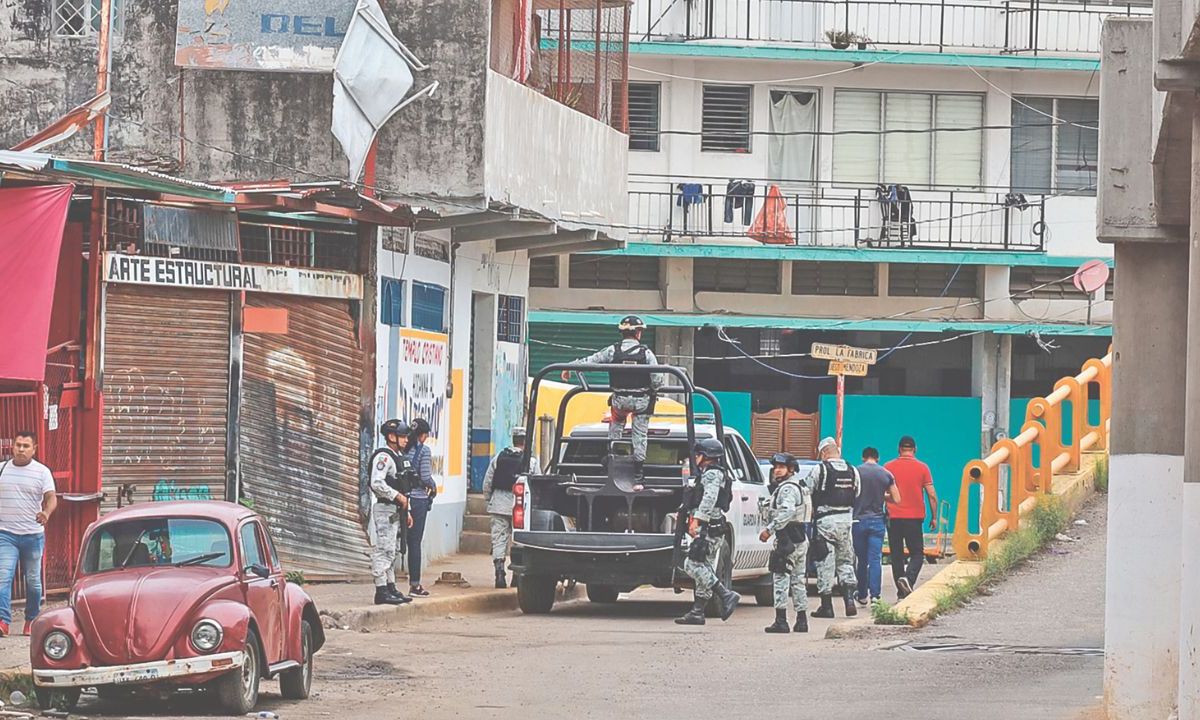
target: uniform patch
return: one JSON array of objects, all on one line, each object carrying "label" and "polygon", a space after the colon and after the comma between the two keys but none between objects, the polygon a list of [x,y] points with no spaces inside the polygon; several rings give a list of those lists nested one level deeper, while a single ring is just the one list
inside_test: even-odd
[{"label": "uniform patch", "polygon": [[381,471],[385,469],[387,464],[386,462],[386,458],[381,458],[377,463],[376,468]]}]

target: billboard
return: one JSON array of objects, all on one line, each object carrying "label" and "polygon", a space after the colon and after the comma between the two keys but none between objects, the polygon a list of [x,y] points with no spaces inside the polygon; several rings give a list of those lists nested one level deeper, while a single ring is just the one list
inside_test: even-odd
[{"label": "billboard", "polygon": [[179,0],[175,59],[176,65],[187,68],[295,72],[332,73],[336,55],[356,5],[356,0]]}]

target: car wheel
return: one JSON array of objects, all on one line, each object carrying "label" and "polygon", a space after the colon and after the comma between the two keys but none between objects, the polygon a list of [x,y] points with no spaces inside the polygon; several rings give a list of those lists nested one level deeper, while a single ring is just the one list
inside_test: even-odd
[{"label": "car wheel", "polygon": [[760,607],[770,607],[774,605],[774,589],[772,585],[760,585],[755,586],[754,593],[756,604]]},{"label": "car wheel", "polygon": [[586,584],[586,590],[589,601],[602,604],[611,604],[617,602],[619,594],[618,588],[610,585],[594,584]]},{"label": "car wheel", "polygon": [[[726,536],[718,544],[718,553],[716,569],[716,574],[719,582],[727,588],[732,589],[733,574],[732,548]],[[705,608],[705,615],[709,618],[720,618],[721,610],[720,602],[715,593]]]},{"label": "car wheel", "polygon": [[75,710],[81,694],[81,688],[52,689],[40,687],[36,687],[34,692],[39,708],[44,711],[55,710],[70,712]]},{"label": "car wheel", "polygon": [[518,604],[522,612],[526,614],[546,614],[550,612],[555,601],[557,582],[553,577],[523,576],[517,590]]},{"label": "car wheel", "polygon": [[252,631],[248,636],[243,650],[244,660],[242,667],[225,675],[217,680],[214,687],[220,705],[232,715],[244,715],[252,711],[257,703],[261,674],[261,660],[256,637]]},{"label": "car wheel", "polygon": [[287,699],[305,699],[309,697],[313,672],[312,629],[309,621],[303,620],[301,626],[302,653],[301,666],[280,673],[280,688],[282,696]]}]

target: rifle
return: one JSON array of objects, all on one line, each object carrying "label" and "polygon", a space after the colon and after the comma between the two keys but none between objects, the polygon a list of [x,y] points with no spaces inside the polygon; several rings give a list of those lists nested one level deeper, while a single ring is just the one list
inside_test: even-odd
[{"label": "rifle", "polygon": [[683,558],[682,541],[684,535],[688,530],[691,511],[695,506],[693,499],[695,497],[696,485],[693,483],[685,486],[681,502],[676,514],[676,518],[672,559],[672,585],[675,585],[676,574],[681,566]]}]

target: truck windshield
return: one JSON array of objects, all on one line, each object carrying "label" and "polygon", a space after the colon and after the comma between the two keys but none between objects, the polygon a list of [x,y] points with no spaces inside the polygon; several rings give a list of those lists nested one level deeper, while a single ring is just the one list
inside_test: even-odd
[{"label": "truck windshield", "polygon": [[211,567],[229,567],[232,563],[230,537],[224,526],[212,520],[185,518],[155,518],[114,522],[104,525],[92,536],[84,553],[82,571],[87,574],[129,567],[180,565],[201,565]]},{"label": "truck windshield", "polygon": [[[604,456],[608,451],[608,441],[604,439],[572,439],[566,441],[562,464],[575,465],[600,465]],[[650,439],[647,448],[646,465],[659,465],[680,466],[687,462],[688,458],[686,439]]]}]

